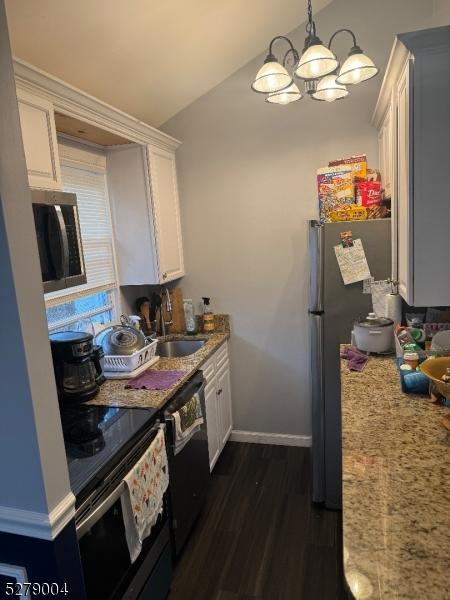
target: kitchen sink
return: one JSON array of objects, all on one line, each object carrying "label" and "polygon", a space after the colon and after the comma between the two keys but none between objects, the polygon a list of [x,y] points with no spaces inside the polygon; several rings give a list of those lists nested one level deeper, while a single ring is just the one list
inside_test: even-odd
[{"label": "kitchen sink", "polygon": [[162,357],[172,358],[177,357],[188,356],[194,353],[198,350],[203,347],[206,342],[205,340],[176,340],[174,341],[162,341],[157,344],[156,354]]}]

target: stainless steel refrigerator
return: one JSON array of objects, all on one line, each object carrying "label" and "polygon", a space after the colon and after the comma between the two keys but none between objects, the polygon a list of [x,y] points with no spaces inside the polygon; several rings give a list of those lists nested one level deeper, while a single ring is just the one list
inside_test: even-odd
[{"label": "stainless steel refrigerator", "polygon": [[372,299],[370,294],[363,294],[363,282],[344,285],[335,254],[334,247],[340,243],[340,233],[349,230],[353,232],[353,239],[361,238],[371,275],[377,280],[388,279],[391,275],[391,219],[329,223],[321,225],[316,221],[309,222],[310,244],[310,287],[309,306],[311,341],[312,407],[312,500],[333,509],[341,508],[341,498],[342,486],[340,368],[339,347],[341,343],[350,343],[352,326],[355,318],[368,314],[372,309]]}]

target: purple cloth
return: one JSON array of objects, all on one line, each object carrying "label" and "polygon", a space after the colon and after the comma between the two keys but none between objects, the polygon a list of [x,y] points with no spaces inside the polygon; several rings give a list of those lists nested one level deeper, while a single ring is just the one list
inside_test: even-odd
[{"label": "purple cloth", "polygon": [[341,351],[340,357],[348,360],[348,369],[361,372],[365,367],[369,359],[367,355],[353,347],[348,347]]},{"label": "purple cloth", "polygon": [[171,371],[149,369],[126,383],[125,388],[129,389],[129,388],[133,389],[164,390],[169,388],[185,375],[185,371],[179,371],[175,370]]}]

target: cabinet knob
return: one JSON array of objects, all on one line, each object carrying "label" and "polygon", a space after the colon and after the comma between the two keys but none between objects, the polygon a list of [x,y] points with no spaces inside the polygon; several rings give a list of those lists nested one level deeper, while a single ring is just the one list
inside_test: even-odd
[{"label": "cabinet knob", "polygon": [[217,393],[219,396],[221,394],[223,390],[221,389],[223,388],[220,388]]}]

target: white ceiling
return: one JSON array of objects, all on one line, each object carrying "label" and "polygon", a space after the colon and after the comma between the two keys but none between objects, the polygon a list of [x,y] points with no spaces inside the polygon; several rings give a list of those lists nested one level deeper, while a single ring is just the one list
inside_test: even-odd
[{"label": "white ceiling", "polygon": [[[157,127],[211,89],[263,51],[272,37],[292,30],[306,19],[306,0],[6,0],[6,4],[13,54],[118,108],[152,125]],[[332,0],[314,0],[315,12],[329,4]]]}]

